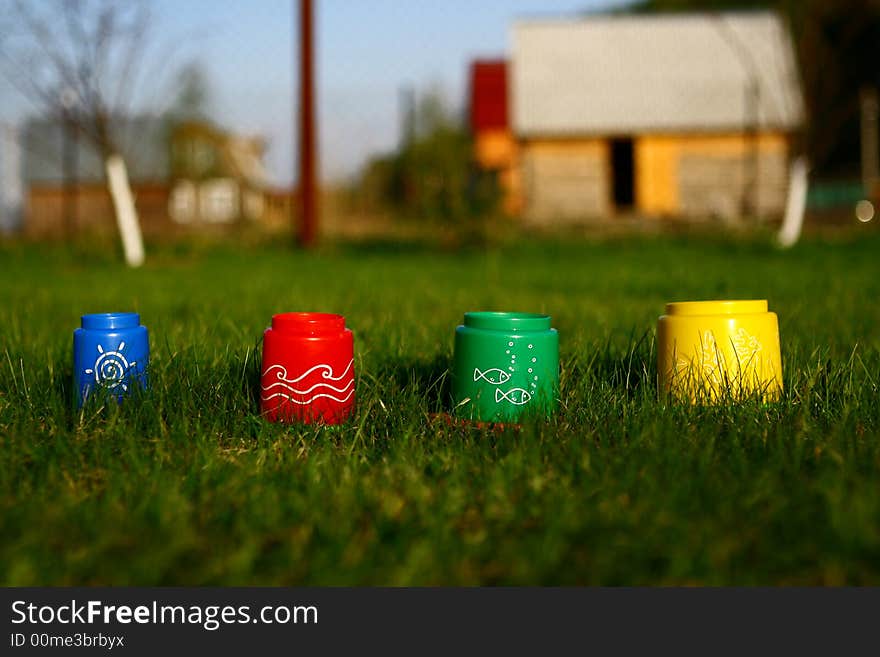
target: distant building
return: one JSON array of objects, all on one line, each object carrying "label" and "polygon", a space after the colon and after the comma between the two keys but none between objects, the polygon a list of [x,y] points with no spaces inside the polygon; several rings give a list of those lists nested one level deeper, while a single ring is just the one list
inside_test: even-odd
[{"label": "distant building", "polygon": [[262,217],[265,209],[264,194],[269,186],[268,174],[263,163],[266,146],[262,138],[236,136],[224,132],[205,122],[187,122],[174,126],[171,133],[171,177],[173,185],[169,208],[170,217],[177,223],[186,224],[201,221],[209,223],[228,223],[242,217],[254,220]]},{"label": "distant building", "polygon": [[0,233],[11,232],[19,227],[21,219],[22,191],[22,183],[20,165],[21,156],[18,132],[14,126],[7,124],[0,124]]},{"label": "distant building", "polygon": [[[733,217],[745,214],[778,215],[784,208],[792,137],[803,121],[803,106],[790,36],[778,16],[769,12],[705,14],[601,16],[570,20],[516,22],[513,28],[512,53],[507,88],[513,151],[503,163],[509,207],[520,207],[527,218],[536,222],[571,221],[622,214],[653,216]],[[475,136],[476,159],[489,165],[487,139]]]},{"label": "distant building", "polygon": [[[287,220],[287,216],[275,217],[286,209],[264,202],[264,195],[269,194],[268,179],[262,160],[266,146],[261,139],[229,134],[206,122],[172,123],[157,117],[134,117],[120,123],[116,136],[125,159],[143,230],[146,235],[161,235],[186,227],[230,223],[242,219],[261,221]],[[24,177],[27,193],[24,229],[31,237],[56,237],[113,226],[114,216],[100,155],[90,142],[72,135],[56,121],[32,120],[24,130]]]}]

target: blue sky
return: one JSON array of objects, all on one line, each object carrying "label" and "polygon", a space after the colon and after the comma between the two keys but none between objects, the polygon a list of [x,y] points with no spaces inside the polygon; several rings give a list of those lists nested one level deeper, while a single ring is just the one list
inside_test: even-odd
[{"label": "blue sky", "polygon": [[[402,84],[414,84],[418,90],[439,85],[457,107],[463,103],[467,64],[475,56],[503,56],[507,50],[509,24],[519,17],[571,15],[628,3],[623,0],[316,0],[321,170],[325,178],[338,178],[355,173],[369,155],[394,148],[398,137],[398,93]],[[295,0],[154,0],[155,28],[164,35],[183,40],[184,44],[167,66],[176,67],[194,58],[208,74],[212,91],[211,114],[218,122],[237,131],[262,134],[269,140],[268,167],[277,184],[289,183],[293,177],[294,89]],[[0,120],[17,121],[27,112],[5,84],[0,87]]]}]

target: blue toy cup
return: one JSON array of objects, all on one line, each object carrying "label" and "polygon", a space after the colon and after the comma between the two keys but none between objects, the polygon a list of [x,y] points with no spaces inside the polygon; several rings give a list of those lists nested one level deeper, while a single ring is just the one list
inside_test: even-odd
[{"label": "blue toy cup", "polygon": [[74,376],[77,393],[77,405],[81,406],[89,395],[101,392],[120,401],[136,386],[146,390],[149,353],[148,330],[140,324],[139,313],[123,313],[103,313],[82,315],[81,328],[74,330]]}]

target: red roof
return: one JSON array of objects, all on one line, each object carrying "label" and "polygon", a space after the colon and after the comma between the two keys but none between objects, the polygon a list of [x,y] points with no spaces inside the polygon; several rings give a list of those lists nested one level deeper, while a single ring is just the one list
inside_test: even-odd
[{"label": "red roof", "polygon": [[506,129],[508,125],[507,92],[507,62],[503,60],[478,60],[471,63],[470,80],[470,106],[469,110],[471,130],[476,133],[484,130],[495,129]]}]

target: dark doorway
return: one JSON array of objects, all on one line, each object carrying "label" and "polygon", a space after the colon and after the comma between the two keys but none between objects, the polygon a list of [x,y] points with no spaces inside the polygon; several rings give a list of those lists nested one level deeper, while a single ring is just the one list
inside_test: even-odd
[{"label": "dark doorway", "polygon": [[613,183],[613,201],[617,209],[625,209],[634,207],[634,163],[633,140],[628,138],[611,140],[611,156]]}]

